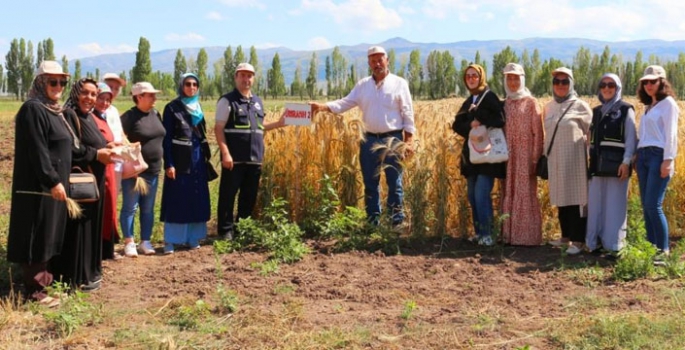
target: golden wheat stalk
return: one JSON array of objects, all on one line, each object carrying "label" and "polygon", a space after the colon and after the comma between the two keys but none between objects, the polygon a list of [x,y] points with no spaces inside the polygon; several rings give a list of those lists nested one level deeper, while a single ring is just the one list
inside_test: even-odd
[{"label": "golden wheat stalk", "polygon": [[144,178],[140,177],[137,177],[136,180],[135,187],[134,185],[134,190],[142,195],[147,195],[149,191],[149,187],[147,183]]},{"label": "golden wheat stalk", "polygon": [[[77,219],[82,217],[82,209],[78,203],[74,200],[68,197],[66,199],[66,205],[68,213],[69,218],[73,219]],[[53,197],[50,193],[41,192],[27,191],[16,191],[16,193],[23,194],[27,194],[40,195],[48,197]]]}]

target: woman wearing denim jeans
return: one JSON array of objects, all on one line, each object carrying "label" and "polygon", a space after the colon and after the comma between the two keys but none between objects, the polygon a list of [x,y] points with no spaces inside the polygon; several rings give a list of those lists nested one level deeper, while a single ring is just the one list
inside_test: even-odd
[{"label": "woman wearing denim jeans", "polygon": [[504,178],[506,173],[505,162],[495,163],[473,164],[470,160],[468,143],[471,130],[481,125],[499,128],[504,127],[505,121],[501,102],[497,96],[487,88],[487,82],[485,70],[479,65],[473,64],[468,66],[464,73],[463,79],[471,94],[464,102],[456,115],[452,127],[455,132],[464,138],[460,168],[461,174],[467,179],[467,196],[471,207],[473,223],[477,241],[479,245],[491,246],[495,243],[491,237],[494,217],[491,193],[494,186],[495,178]]},{"label": "woman wearing denim jeans", "polygon": [[662,206],[667,186],[674,173],[674,161],[677,152],[678,138],[678,123],[679,109],[674,98],[674,93],[666,77],[666,73],[663,67],[655,65],[646,68],[638,88],[638,96],[641,102],[646,105],[646,110],[640,121],[638,132],[639,140],[638,145],[636,167],[647,235],[648,240],[658,248],[661,254],[654,263],[660,263],[662,256],[669,254],[669,237],[668,226]]},{"label": "woman wearing denim jeans", "polygon": [[121,116],[123,130],[130,142],[140,142],[142,148],[141,152],[144,160],[148,165],[148,169],[138,175],[147,183],[148,190],[145,194],[135,191],[136,177],[122,180],[122,187],[123,201],[120,216],[120,224],[124,238],[125,247],[124,252],[127,257],[137,257],[137,252],[133,237],[134,219],[136,211],[140,208],[140,230],[141,242],[137,249],[144,255],[154,255],[155,251],[150,242],[154,220],[154,207],[159,178],[159,173],[162,167],[163,151],[163,140],[166,132],[159,113],[154,107],[158,91],[149,82],[138,82],[132,88],[133,99],[135,106]]}]

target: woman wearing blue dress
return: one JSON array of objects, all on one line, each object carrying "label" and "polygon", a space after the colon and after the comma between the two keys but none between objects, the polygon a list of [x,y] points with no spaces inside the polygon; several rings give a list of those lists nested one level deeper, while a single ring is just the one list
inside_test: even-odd
[{"label": "woman wearing blue dress", "polygon": [[176,245],[186,245],[192,250],[200,247],[200,240],[205,238],[207,233],[207,222],[210,217],[210,203],[206,160],[209,156],[209,149],[206,137],[206,125],[203,112],[199,101],[200,80],[195,74],[187,73],[181,77],[178,88],[178,97],[165,106],[163,114],[163,124],[166,130],[166,135],[163,143],[165,168],[160,220],[164,222],[164,254],[172,254]]}]

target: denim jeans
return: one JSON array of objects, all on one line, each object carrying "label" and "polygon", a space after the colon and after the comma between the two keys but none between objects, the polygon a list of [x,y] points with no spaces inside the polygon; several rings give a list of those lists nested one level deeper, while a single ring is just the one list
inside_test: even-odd
[{"label": "denim jeans", "polygon": [[475,232],[478,238],[490,236],[491,234],[493,222],[493,211],[491,193],[494,186],[495,177],[491,176],[478,174],[480,175],[472,175],[467,177],[467,195],[471,208],[474,227]]},{"label": "denim jeans", "polygon": [[665,251],[669,249],[669,234],[667,221],[662,206],[667,186],[670,180],[670,175],[663,179],[660,173],[661,165],[663,161],[663,149],[655,147],[638,148],[637,154],[636,171],[638,179],[640,194],[648,240],[658,248]]},{"label": "denim jeans", "polygon": [[144,179],[149,187],[149,191],[146,195],[142,195],[134,190],[136,178],[126,179],[122,180],[122,191],[123,201],[119,219],[124,238],[132,238],[134,230],[134,218],[136,212],[140,206],[140,213],[139,217],[140,223],[140,236],[142,241],[149,241],[151,237],[154,220],[154,208],[159,178],[157,174],[152,174],[142,173],[137,176]]},{"label": "denim jeans", "polygon": [[[361,142],[360,147],[360,165],[364,183],[365,201],[365,207],[368,220],[372,223],[378,224],[381,212],[380,197],[380,169],[384,171],[388,188],[388,192],[386,208],[390,212],[393,225],[402,223],[405,217],[403,210],[403,191],[402,178],[403,170],[398,156],[389,152],[382,160],[381,157],[384,150],[380,150],[372,151],[373,145],[385,145],[387,137],[382,138],[372,134],[367,133],[365,141]],[[388,136],[394,138],[393,143],[402,140],[402,131],[398,131]]]}]

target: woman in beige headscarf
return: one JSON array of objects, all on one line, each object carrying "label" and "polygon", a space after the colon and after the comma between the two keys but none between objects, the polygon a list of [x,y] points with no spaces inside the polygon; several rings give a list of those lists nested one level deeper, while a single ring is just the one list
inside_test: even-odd
[{"label": "woman in beige headscarf", "polygon": [[515,245],[540,245],[542,241],[542,233],[541,228],[542,222],[540,205],[537,195],[536,163],[542,153],[543,135],[541,114],[538,102],[525,86],[525,72],[521,65],[514,63],[508,63],[504,69],[506,98],[504,102],[504,110],[506,121],[506,140],[509,147],[509,159],[507,165],[507,170],[502,214],[509,216],[503,221],[503,241],[508,244]]},{"label": "woman in beige headscarf", "polygon": [[546,153],[553,137],[554,142],[548,154],[549,188],[550,204],[558,207],[558,216],[562,237],[549,243],[556,246],[568,246],[566,253],[571,254],[577,254],[581,252],[585,242],[587,220],[588,186],[587,146],[589,129],[592,118],[592,111],[588,104],[577,97],[573,85],[574,80],[572,71],[564,66],[552,71],[553,81],[553,95],[554,99],[545,105],[543,115],[545,134],[544,149]]}]

